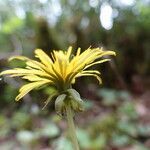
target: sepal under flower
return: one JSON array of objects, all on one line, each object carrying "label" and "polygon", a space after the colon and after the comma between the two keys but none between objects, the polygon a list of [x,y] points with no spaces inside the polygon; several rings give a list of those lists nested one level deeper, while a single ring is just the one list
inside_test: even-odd
[{"label": "sepal under flower", "polygon": [[67,91],[62,94],[61,94],[56,98],[55,103],[55,109],[58,115],[59,114],[61,116],[66,115],[66,111],[68,104],[71,107],[74,112],[76,112],[83,111],[84,109],[84,105],[83,105],[84,103],[80,96],[80,94],[74,89],[68,89]]}]

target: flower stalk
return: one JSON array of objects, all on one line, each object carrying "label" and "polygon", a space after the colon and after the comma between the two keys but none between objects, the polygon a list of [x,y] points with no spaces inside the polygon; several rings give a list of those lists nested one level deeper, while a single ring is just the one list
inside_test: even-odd
[{"label": "flower stalk", "polygon": [[71,107],[72,106],[68,104],[66,107],[66,115],[68,123],[69,131],[70,138],[71,138],[74,150],[79,150],[79,146],[76,134],[75,129],[75,127],[73,117],[73,113]]}]

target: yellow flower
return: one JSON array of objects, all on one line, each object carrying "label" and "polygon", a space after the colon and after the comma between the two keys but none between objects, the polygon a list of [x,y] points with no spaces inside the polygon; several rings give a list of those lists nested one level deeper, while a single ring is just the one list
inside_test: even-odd
[{"label": "yellow flower", "polygon": [[55,51],[55,50],[52,52],[50,57],[40,49],[36,49],[35,52],[35,57],[37,57],[40,61],[33,60],[23,56],[15,56],[10,58],[9,60],[18,59],[26,62],[26,67],[24,68],[16,68],[4,71],[0,73],[0,75],[9,75],[10,77],[14,77],[19,76],[23,79],[25,79],[29,81],[30,82],[26,84],[21,87],[19,91],[19,95],[15,98],[17,102],[19,100],[29,92],[34,89],[42,86],[47,84],[48,85],[55,87],[58,91],[58,93],[62,93],[64,91],[71,88],[71,84],[75,83],[76,78],[83,76],[92,76],[97,78],[100,84],[102,82],[100,76],[99,78],[100,72],[97,70],[89,70],[90,67],[94,65],[102,63],[111,60],[109,59],[104,59],[98,60],[103,57],[101,56],[110,55],[115,55],[115,52],[111,51],[103,51],[102,48],[89,48],[83,52],[81,54],[81,50],[79,47],[75,55],[72,54],[72,47],[69,47],[67,51],[61,51],[63,50]]}]

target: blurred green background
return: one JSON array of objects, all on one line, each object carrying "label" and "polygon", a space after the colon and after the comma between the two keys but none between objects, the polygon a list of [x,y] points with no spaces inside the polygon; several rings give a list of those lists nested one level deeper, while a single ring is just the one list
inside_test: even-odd
[{"label": "blurred green background", "polygon": [[[76,115],[75,120],[77,126],[77,134],[81,150],[146,150],[150,149],[150,0],[0,0],[0,71],[17,66],[21,67],[25,65],[17,61],[8,62],[7,60],[10,56],[17,55],[24,55],[33,58],[35,48],[42,48],[48,55],[54,49],[67,49],[71,44],[75,51],[78,47],[82,47],[82,52],[90,46],[95,47],[102,47],[105,49],[114,50],[118,55],[109,63],[102,64],[98,68],[102,73],[103,85],[99,85],[95,79],[87,78],[77,80],[74,88],[79,91],[82,97],[85,101],[85,111]],[[24,82],[17,78],[2,77],[0,81],[0,150],[72,150],[72,146],[68,138],[67,125],[65,121],[55,114],[54,105],[50,104],[44,111],[42,108],[45,100],[52,91],[49,87],[39,90],[31,92],[19,102],[15,102],[15,97],[18,93],[18,89]]]}]

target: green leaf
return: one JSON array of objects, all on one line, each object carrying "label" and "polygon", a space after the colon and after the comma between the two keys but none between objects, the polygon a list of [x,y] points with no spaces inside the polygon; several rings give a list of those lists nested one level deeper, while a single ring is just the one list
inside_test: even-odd
[{"label": "green leaf", "polygon": [[86,149],[90,147],[91,145],[91,141],[90,136],[87,131],[86,133],[86,130],[80,129],[79,129],[77,131],[77,137],[79,141],[80,146],[84,149]]},{"label": "green leaf", "polygon": [[135,108],[135,104],[132,102],[126,102],[119,108],[119,112],[126,115],[127,116],[132,119],[137,119],[138,115]]},{"label": "green leaf", "polygon": [[83,100],[87,102],[84,104],[84,107],[87,111],[87,109],[91,109],[92,108],[94,104],[92,100],[88,99],[85,99]]},{"label": "green leaf", "polygon": [[92,140],[91,145],[92,148],[97,150],[97,149],[101,150],[105,149],[105,148],[107,144],[107,140],[105,135],[101,134],[96,138],[97,139]]},{"label": "green leaf", "polygon": [[42,136],[46,137],[51,138],[58,136],[60,132],[58,127],[53,123],[49,122],[45,122],[47,123],[43,126],[45,127],[42,127],[39,131],[39,135]]},{"label": "green leaf", "polygon": [[141,135],[147,135],[147,137],[150,133],[150,126],[148,125],[140,125],[140,123],[137,127],[138,134]]},{"label": "green leaf", "polygon": [[118,129],[122,132],[130,135],[136,137],[138,133],[138,132],[136,124],[126,121],[122,121],[118,122]]},{"label": "green leaf", "polygon": [[2,26],[2,30],[4,33],[8,33],[9,34],[15,31],[21,27],[22,27],[23,23],[23,20],[17,17],[14,17],[10,19],[5,22]]},{"label": "green leaf", "polygon": [[98,89],[98,94],[97,92],[98,96],[102,97],[103,100],[102,101],[104,105],[109,106],[116,104],[118,99],[117,96],[117,92],[115,90],[109,89],[104,89],[106,88],[99,90]]},{"label": "green leaf", "polygon": [[73,149],[72,145],[70,141],[63,137],[60,138],[56,141],[55,141],[53,145],[55,148],[55,150],[73,150]]},{"label": "green leaf", "polygon": [[36,134],[34,132],[26,130],[23,130],[16,133],[18,134],[16,135],[17,139],[21,144],[26,145],[32,145],[34,142],[35,144],[38,138]]},{"label": "green leaf", "polygon": [[113,136],[112,140],[114,141],[112,141],[115,146],[123,146],[128,145],[131,141],[129,137],[130,136],[124,135],[113,135]]},{"label": "green leaf", "polygon": [[11,123],[12,128],[19,130],[22,129],[26,129],[31,128],[32,124],[32,121],[31,116],[24,112],[18,111],[19,112],[15,112],[13,115]]}]

